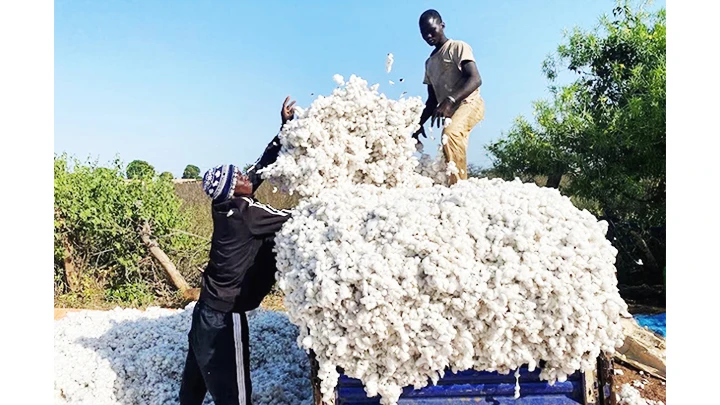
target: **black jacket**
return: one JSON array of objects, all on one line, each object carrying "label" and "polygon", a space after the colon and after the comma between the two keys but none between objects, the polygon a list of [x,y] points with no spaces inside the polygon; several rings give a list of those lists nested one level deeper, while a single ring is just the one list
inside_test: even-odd
[{"label": "black jacket", "polygon": [[213,231],[209,262],[204,272],[200,299],[218,311],[244,312],[257,308],[274,283],[276,268],[273,250],[275,234],[290,217],[289,211],[276,209],[260,203],[251,197],[239,197],[212,205]]}]

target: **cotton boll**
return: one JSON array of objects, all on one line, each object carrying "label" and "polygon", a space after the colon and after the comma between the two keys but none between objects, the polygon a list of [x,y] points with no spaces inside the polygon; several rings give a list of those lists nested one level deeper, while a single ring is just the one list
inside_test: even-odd
[{"label": "cotton boll", "polygon": [[339,86],[341,86],[345,84],[343,76],[339,75],[340,74],[335,74],[333,77],[333,81]]}]

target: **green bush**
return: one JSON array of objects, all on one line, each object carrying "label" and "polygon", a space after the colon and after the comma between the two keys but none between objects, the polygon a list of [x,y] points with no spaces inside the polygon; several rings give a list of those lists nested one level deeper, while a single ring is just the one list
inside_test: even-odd
[{"label": "green bush", "polygon": [[[145,222],[150,225],[153,238],[184,275],[192,274],[199,263],[206,259],[207,241],[189,234],[187,230],[189,222],[180,210],[181,202],[174,190],[174,183],[163,176],[150,177],[147,172],[137,179],[128,180],[124,178],[121,163],[117,160],[108,167],[98,167],[97,162],[82,163],[63,154],[54,158],[54,205],[55,297],[70,295],[82,302],[78,297],[94,295],[86,290],[93,288],[102,288],[107,301],[140,306],[152,303],[170,305],[177,295],[165,276],[164,272],[151,256],[140,238],[139,230]],[[69,257],[75,271],[68,274],[65,263]]]},{"label": "green bush", "polygon": [[134,160],[127,166],[126,173],[128,179],[150,178],[155,175],[155,171],[154,167],[147,162],[139,160]]}]

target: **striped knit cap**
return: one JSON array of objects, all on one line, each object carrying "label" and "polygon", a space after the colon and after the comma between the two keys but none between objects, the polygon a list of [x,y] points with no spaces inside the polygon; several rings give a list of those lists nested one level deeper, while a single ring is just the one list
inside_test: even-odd
[{"label": "striped knit cap", "polygon": [[239,170],[235,165],[219,165],[207,171],[203,177],[203,189],[207,195],[215,201],[224,201],[230,199],[233,195]]}]

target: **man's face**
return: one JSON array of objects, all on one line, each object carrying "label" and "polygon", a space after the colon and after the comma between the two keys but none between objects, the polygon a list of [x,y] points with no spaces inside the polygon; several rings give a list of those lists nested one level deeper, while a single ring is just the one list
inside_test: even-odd
[{"label": "man's face", "polygon": [[234,195],[252,195],[252,184],[247,176],[240,173],[238,173],[236,177],[236,182],[234,191]]},{"label": "man's face", "polygon": [[422,37],[430,46],[436,46],[437,44],[444,35],[444,23],[439,21],[435,18],[428,18],[430,19],[424,20],[420,23],[420,29]]}]

